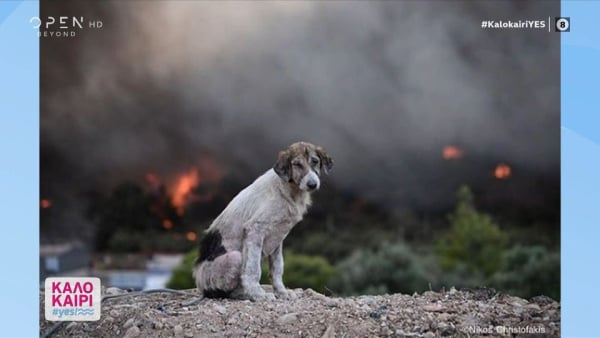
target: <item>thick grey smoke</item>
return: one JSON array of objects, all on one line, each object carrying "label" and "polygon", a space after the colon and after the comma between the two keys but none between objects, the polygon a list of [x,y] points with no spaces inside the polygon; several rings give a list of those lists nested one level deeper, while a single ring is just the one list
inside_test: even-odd
[{"label": "thick grey smoke", "polygon": [[[336,160],[333,182],[341,188],[363,191],[365,195],[401,204],[406,199],[428,199],[440,178],[435,169],[420,166],[439,164],[442,146],[455,143],[463,147],[468,157],[507,162],[535,173],[556,175],[559,170],[559,36],[546,30],[482,30],[479,24],[486,19],[523,20],[546,20],[560,13],[559,1],[516,1],[280,2],[262,2],[121,1],[98,4],[86,13],[104,21],[103,30],[82,32],[77,41],[44,42],[42,92],[42,143],[50,146],[90,184],[107,185],[151,171],[165,175],[178,174],[210,153],[229,172],[242,172],[246,178],[255,176],[273,164],[277,150],[298,139],[324,145]],[[74,12],[86,6],[73,2]],[[51,10],[49,1],[41,5]]]}]

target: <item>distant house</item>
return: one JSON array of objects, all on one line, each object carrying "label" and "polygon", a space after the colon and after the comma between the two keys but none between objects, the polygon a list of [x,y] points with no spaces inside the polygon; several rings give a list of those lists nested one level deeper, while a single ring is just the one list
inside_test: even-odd
[{"label": "distant house", "polygon": [[116,287],[123,289],[141,290],[145,288],[147,275],[144,270],[112,270],[110,271],[106,271],[107,277],[107,286],[111,286]]},{"label": "distant house", "polygon": [[180,254],[155,254],[147,264],[147,275],[145,289],[165,288],[175,268],[180,265],[183,260],[184,255]]},{"label": "distant house", "polygon": [[40,281],[52,276],[84,276],[89,275],[90,253],[82,243],[78,242],[54,244],[42,244],[40,247]]}]

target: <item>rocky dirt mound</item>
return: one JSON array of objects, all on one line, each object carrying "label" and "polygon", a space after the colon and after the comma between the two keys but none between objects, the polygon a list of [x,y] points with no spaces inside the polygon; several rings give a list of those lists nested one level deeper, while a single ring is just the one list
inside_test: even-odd
[{"label": "rocky dirt mound", "polygon": [[[429,292],[411,295],[398,294],[378,296],[366,296],[342,298],[328,297],[310,290],[295,289],[297,299],[292,301],[273,301],[257,302],[223,299],[199,299],[196,290],[185,290],[178,294],[170,293],[155,293],[136,295],[107,299],[103,302],[101,320],[94,322],[77,322],[65,323],[55,330],[52,337],[228,337],[436,337],[444,336],[465,337],[490,336],[494,337],[519,336],[534,336],[547,337],[560,335],[560,304],[546,297],[535,297],[529,301],[513,296],[497,294],[492,290],[482,289],[465,291]],[[42,336],[57,323],[44,321],[42,293],[40,315]],[[113,294],[121,291],[109,290]]]}]

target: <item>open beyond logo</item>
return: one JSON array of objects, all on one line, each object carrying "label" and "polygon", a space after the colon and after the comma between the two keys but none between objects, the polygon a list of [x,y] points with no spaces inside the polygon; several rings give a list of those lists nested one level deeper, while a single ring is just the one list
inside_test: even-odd
[{"label": "open beyond logo", "polygon": [[72,278],[70,277],[61,277],[59,278],[47,278],[45,281],[45,319],[51,321],[94,321],[100,319],[101,303],[101,287],[99,278],[87,277]]},{"label": "open beyond logo", "polygon": [[74,16],[60,16],[56,17],[52,16],[42,17],[31,17],[29,21],[33,28],[38,30],[39,37],[72,37],[76,36],[78,32],[86,28],[91,29],[99,29],[103,27],[103,22],[100,20],[87,20],[82,16],[78,17]]}]

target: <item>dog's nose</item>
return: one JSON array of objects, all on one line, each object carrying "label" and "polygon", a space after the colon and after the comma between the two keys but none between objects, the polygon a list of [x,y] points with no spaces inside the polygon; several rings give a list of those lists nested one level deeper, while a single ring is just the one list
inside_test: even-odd
[{"label": "dog's nose", "polygon": [[312,190],[313,190],[317,187],[317,183],[313,181],[309,181],[307,184],[307,187]]}]

